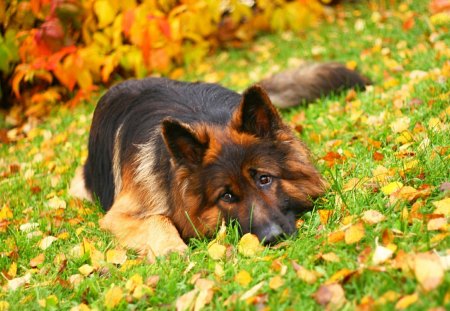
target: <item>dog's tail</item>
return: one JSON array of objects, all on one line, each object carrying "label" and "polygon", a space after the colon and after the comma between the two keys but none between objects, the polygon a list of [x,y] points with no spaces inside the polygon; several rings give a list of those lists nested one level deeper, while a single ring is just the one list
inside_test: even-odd
[{"label": "dog's tail", "polygon": [[360,74],[356,71],[350,69],[339,63],[332,62],[328,63],[311,63],[303,65],[295,69],[291,69],[274,75],[257,83],[267,91],[270,98],[274,105],[281,108],[286,108],[305,103],[311,102],[321,97],[347,89],[356,88],[360,90],[364,90],[366,85],[370,85],[370,80]]}]

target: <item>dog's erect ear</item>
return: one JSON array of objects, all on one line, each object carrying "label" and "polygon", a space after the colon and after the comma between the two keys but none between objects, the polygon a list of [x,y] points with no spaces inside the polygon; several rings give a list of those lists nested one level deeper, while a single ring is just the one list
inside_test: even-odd
[{"label": "dog's erect ear", "polygon": [[259,86],[256,85],[251,87],[250,87],[243,93],[241,102],[232,119],[232,126],[240,132],[244,132],[261,137],[271,137],[282,125],[281,117],[271,102],[266,92]]},{"label": "dog's erect ear", "polygon": [[187,125],[175,119],[165,119],[162,124],[162,132],[166,146],[167,146],[172,156],[179,164],[192,165],[196,165],[201,164],[205,153],[208,147],[208,143],[202,143],[198,138],[194,131]]}]

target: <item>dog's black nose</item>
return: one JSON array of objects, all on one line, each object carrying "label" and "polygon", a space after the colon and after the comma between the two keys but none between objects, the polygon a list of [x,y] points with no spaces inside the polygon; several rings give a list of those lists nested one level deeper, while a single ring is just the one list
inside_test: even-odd
[{"label": "dog's black nose", "polygon": [[285,233],[281,227],[277,224],[273,223],[270,223],[255,232],[259,239],[265,244],[271,244],[279,240]]}]

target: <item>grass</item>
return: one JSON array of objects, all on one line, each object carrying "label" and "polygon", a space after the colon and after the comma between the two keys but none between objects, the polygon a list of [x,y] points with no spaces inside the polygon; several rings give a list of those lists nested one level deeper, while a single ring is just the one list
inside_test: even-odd
[{"label": "grass", "polygon": [[[70,309],[84,304],[92,309],[104,310],[111,299],[111,287],[119,288],[123,295],[115,308],[120,310],[149,309],[173,309],[178,298],[194,288],[192,280],[198,276],[214,281],[213,296],[206,309],[221,310],[237,309],[310,310],[322,308],[313,297],[319,288],[331,280],[343,287],[346,301],[339,306],[345,310],[368,307],[386,310],[404,307],[413,310],[450,307],[450,276],[447,271],[437,288],[426,291],[422,280],[410,264],[417,254],[433,251],[448,257],[450,249],[447,224],[436,230],[428,230],[429,218],[435,208],[434,203],[450,195],[439,187],[450,180],[449,74],[450,39],[445,26],[431,24],[425,1],[412,0],[384,10],[371,2],[363,5],[351,4],[339,10],[339,17],[299,34],[265,35],[244,49],[219,51],[198,67],[186,69],[185,79],[215,81],[240,91],[266,74],[288,67],[301,59],[335,60],[354,64],[374,81],[374,86],[364,93],[333,95],[307,107],[299,107],[282,113],[286,121],[303,127],[300,136],[311,148],[321,170],[330,184],[329,192],[316,202],[315,210],[303,217],[304,222],[296,236],[289,239],[283,248],[266,248],[255,257],[247,258],[237,252],[238,237],[233,226],[228,227],[225,245],[230,245],[230,253],[226,260],[216,261],[208,256],[208,240],[192,240],[187,258],[174,254],[153,264],[142,262],[133,252],[127,251],[127,263],[120,265],[95,259],[93,247],[101,254],[118,248],[113,237],[98,228],[98,220],[102,215],[99,205],[76,201],[67,194],[68,182],[86,154],[86,143],[95,100],[72,110],[64,107],[56,109],[49,118],[14,143],[0,146],[0,309]],[[345,240],[330,243],[330,234],[346,230],[359,223],[364,211],[378,210],[387,219],[374,225],[363,224],[364,232],[360,240],[350,245]],[[386,194],[381,187],[392,182],[399,182],[425,194],[419,199],[409,200],[399,194]],[[379,264],[373,264],[376,242],[395,250],[391,259]],[[295,271],[292,261],[320,275],[317,281],[307,284]],[[130,280],[136,275],[141,276],[148,292],[144,297],[133,297]],[[23,277],[28,273],[32,276],[28,283],[14,290],[8,289],[8,279]],[[78,284],[73,278],[85,263],[96,268],[90,276],[80,276]],[[250,299],[241,301],[239,297],[261,281],[263,286]],[[38,247],[44,236],[54,236],[59,238],[45,250]],[[245,270],[251,277],[248,286],[236,281],[236,275]],[[374,179],[374,169],[386,168],[388,181]],[[405,31],[401,26],[414,13],[414,25]],[[284,284],[277,288],[271,281],[278,275]],[[25,224],[35,224],[35,228],[28,232],[20,227]],[[321,217],[329,210],[333,211],[327,223]],[[322,255],[332,253],[339,259],[331,261]],[[356,180],[359,185],[349,190],[349,183]],[[43,253],[43,259],[29,262]],[[375,161],[374,151],[382,155]],[[414,79],[414,75],[423,75],[422,79]],[[396,131],[403,126],[407,131]],[[159,277],[156,285],[151,281]]]}]

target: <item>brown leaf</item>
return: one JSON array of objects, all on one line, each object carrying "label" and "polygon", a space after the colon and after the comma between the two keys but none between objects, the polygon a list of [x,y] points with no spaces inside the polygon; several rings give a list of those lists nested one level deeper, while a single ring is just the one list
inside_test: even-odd
[{"label": "brown leaf", "polygon": [[39,265],[43,263],[45,259],[45,255],[42,253],[40,254],[34,258],[30,260],[30,263],[29,263],[32,268],[36,268]]},{"label": "brown leaf", "polygon": [[331,284],[321,285],[317,291],[313,295],[314,300],[319,304],[329,309],[334,310],[338,310],[346,302],[345,295],[344,291],[341,285],[336,283]]}]

